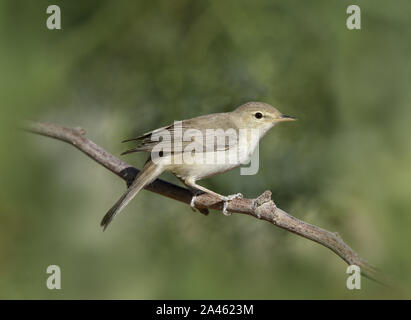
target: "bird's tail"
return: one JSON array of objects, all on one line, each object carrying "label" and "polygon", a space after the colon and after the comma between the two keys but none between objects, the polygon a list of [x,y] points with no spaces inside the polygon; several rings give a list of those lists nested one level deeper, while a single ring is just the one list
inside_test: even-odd
[{"label": "bird's tail", "polygon": [[102,229],[105,230],[115,216],[131,201],[138,192],[148,184],[155,180],[164,170],[163,166],[154,164],[150,159],[144,167],[136,177],[134,181],[127,190],[108,212],[106,214],[103,218],[100,225],[104,228]]}]

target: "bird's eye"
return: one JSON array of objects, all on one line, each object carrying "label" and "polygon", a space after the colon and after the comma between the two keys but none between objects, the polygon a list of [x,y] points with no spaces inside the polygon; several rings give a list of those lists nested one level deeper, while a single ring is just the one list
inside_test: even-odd
[{"label": "bird's eye", "polygon": [[256,117],[254,118],[260,119],[264,116],[263,115],[261,112],[257,112],[257,114],[256,112],[254,116]]}]

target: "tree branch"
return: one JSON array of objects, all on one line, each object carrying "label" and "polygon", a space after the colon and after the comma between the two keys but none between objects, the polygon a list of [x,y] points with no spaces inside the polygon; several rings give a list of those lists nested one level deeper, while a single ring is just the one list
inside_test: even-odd
[{"label": "tree branch", "polygon": [[[328,231],[302,221],[292,216],[276,206],[272,200],[270,191],[266,191],[256,199],[234,199],[228,203],[227,211],[234,213],[245,214],[271,223],[276,226],[318,243],[332,250],[349,265],[358,265],[361,269],[362,275],[382,283],[386,282],[382,274],[359,256],[352,248],[347,245],[337,233]],[[28,122],[24,127],[27,131],[66,142],[74,146],[95,161],[125,180],[128,185],[134,180],[139,170],[109,153],[97,145],[85,136],[85,130],[80,128],[69,128],[50,123],[32,122]],[[189,190],[167,182],[158,178],[152,183],[144,188],[150,191],[189,204],[193,195]],[[196,197],[195,206],[203,213],[207,212],[207,209],[213,209],[222,210],[223,205],[219,199],[209,194],[203,194]]]}]

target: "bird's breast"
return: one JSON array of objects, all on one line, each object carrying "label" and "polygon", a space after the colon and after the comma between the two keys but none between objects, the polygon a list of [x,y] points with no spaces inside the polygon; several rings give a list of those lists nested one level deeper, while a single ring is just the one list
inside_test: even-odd
[{"label": "bird's breast", "polygon": [[187,178],[193,178],[196,180],[204,179],[233,169],[249,162],[253,153],[258,145],[260,139],[259,135],[254,133],[239,139],[236,144],[232,145],[229,149],[209,152],[184,153],[170,155],[169,162],[166,166],[166,170],[170,171],[179,178],[183,180]]}]

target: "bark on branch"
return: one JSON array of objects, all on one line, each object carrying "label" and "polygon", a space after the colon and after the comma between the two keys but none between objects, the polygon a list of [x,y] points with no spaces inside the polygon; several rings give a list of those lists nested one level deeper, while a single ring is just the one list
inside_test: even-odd
[{"label": "bark on branch", "polygon": [[[276,226],[318,243],[332,250],[349,265],[356,265],[360,267],[362,275],[382,283],[386,282],[382,274],[359,256],[352,248],[348,246],[336,232],[331,232],[307,223],[296,218],[279,208],[275,204],[271,199],[271,191],[266,191],[255,199],[236,199],[228,203],[227,211],[234,213],[245,214],[269,222]],[[74,146],[95,161],[120,177],[125,180],[128,185],[133,181],[139,170],[111,154],[93,142],[85,136],[85,130],[80,128],[69,128],[54,124],[37,122],[27,122],[24,127],[27,131],[66,142]],[[187,189],[167,182],[158,178],[157,180],[144,188],[150,191],[188,204],[190,203],[192,196],[191,192]],[[209,194],[202,194],[197,197],[195,201],[195,205],[200,211],[204,212],[210,209],[222,210],[223,205],[219,199]]]}]

